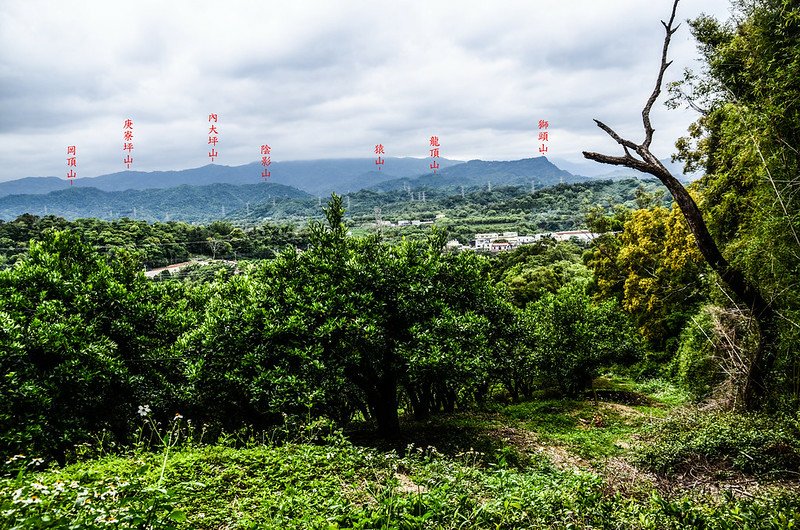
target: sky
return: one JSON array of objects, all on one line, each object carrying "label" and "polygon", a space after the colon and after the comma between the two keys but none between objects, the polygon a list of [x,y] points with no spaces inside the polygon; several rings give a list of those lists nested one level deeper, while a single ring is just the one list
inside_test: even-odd
[{"label": "sky", "polygon": [[[380,1],[352,0],[232,1],[80,1],[0,0],[0,181],[31,176],[67,176],[67,146],[76,145],[79,178],[126,170],[123,131],[125,119],[133,120],[133,169],[143,171],[183,169],[208,165],[209,113],[217,114],[217,164],[239,165],[260,160],[260,145],[269,144],[273,161],[374,156],[375,144],[383,144],[386,156],[427,157],[431,135],[439,136],[441,156],[452,159],[512,160],[539,156],[538,120],[548,120],[547,156],[580,162],[582,149],[618,154],[617,145],[592,123],[596,117],[637,142],[642,140],[641,109],[655,83],[664,32],[659,20],[668,19],[672,0],[507,0],[497,3],[476,0]],[[656,131],[652,151],[662,159],[674,152],[674,142],[697,116],[690,110],[666,110],[662,98],[651,114]],[[667,81],[678,79],[685,67],[698,68],[696,47],[685,22],[673,39]],[[682,0],[677,15],[682,22],[705,12],[722,20],[729,19],[729,0]]]}]

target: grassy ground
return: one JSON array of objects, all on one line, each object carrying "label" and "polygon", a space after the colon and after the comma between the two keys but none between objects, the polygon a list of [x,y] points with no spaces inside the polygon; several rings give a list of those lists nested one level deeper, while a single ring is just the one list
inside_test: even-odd
[{"label": "grassy ground", "polygon": [[403,439],[390,446],[361,435],[347,439],[335,433],[323,441],[240,447],[186,445],[159,452],[134,452],[124,455],[109,455],[58,468],[0,479],[0,528],[387,528],[789,528],[800,523],[800,499],[788,485],[750,489],[746,495],[702,490],[679,492],[664,490],[657,476],[635,468],[628,457],[641,434],[685,401],[685,395],[661,382],[640,385],[607,377],[597,381],[597,401],[541,399],[533,402],[503,406],[480,413],[448,415],[405,425]]}]

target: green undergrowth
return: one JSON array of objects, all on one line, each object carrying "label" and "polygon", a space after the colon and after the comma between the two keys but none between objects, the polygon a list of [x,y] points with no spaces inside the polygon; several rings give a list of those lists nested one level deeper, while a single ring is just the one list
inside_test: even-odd
[{"label": "green undergrowth", "polygon": [[544,399],[505,406],[499,409],[500,417],[499,421],[506,425],[512,425],[534,434],[539,446],[557,446],[587,463],[598,463],[610,457],[623,454],[634,436],[647,426],[658,422],[677,407],[689,402],[689,396],[673,385],[662,380],[652,380],[642,383],[638,383],[611,375],[595,379],[593,390],[586,393],[583,399]]},{"label": "green undergrowth", "polygon": [[[678,390],[661,380],[642,384],[607,376],[596,380],[594,390],[581,399],[541,398],[527,403],[499,405],[488,411],[437,416],[423,422],[406,422],[402,439],[391,444],[352,432],[349,439],[336,432],[311,426],[294,441],[231,437],[215,445],[203,445],[185,438],[178,442],[179,421],[153,445],[120,454],[93,457],[65,466],[36,472],[22,459],[15,463],[17,471],[0,478],[0,528],[25,529],[53,528],[188,529],[447,529],[604,528],[665,529],[792,528],[800,524],[800,497],[783,487],[762,488],[736,498],[729,494],[708,495],[695,491],[661,494],[644,483],[639,488],[618,488],[602,466],[610,457],[637,458],[640,466],[667,473],[700,454],[727,454],[733,463],[746,462],[744,455],[785,467],[795,461],[774,459],[791,453],[777,451],[791,441],[796,423],[774,424],[770,418],[753,417],[744,422],[737,415],[708,415],[692,424],[678,406],[686,402]],[[626,448],[629,441],[640,441],[635,452]],[[779,425],[778,433],[768,434],[768,427]],[[642,443],[649,443],[649,453],[641,451]],[[762,437],[741,434],[761,432]]]},{"label": "green undergrowth", "polygon": [[307,529],[518,528],[743,528],[786,528],[800,520],[800,500],[781,494],[744,500],[688,498],[665,499],[655,495],[642,498],[628,498],[608,493],[600,477],[591,473],[560,470],[548,465],[525,471],[507,467],[501,461],[490,466],[476,465],[476,455],[470,451],[453,457],[439,454],[434,450],[409,448],[403,456],[341,442],[330,445],[293,444],[235,449],[221,446],[187,447],[173,452],[166,461],[164,480],[159,483],[162,460],[160,454],[138,453],[127,456],[110,456],[58,469],[0,480],[0,526],[7,528],[182,528],[205,529],[232,528]]},{"label": "green undergrowth", "polygon": [[769,478],[796,478],[800,476],[800,417],[774,416],[763,414],[743,414],[724,412],[698,413],[692,410],[687,410],[645,430],[641,441],[635,449],[633,461],[642,467],[661,473],[683,472],[689,469],[710,469],[721,478],[734,472]]}]

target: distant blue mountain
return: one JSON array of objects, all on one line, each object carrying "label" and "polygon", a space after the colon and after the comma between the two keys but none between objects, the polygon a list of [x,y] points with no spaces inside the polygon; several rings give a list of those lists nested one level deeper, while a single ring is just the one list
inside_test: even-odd
[{"label": "distant blue mountain", "polygon": [[490,161],[474,160],[461,164],[450,166],[435,174],[431,173],[419,177],[398,179],[379,183],[369,188],[378,191],[389,191],[405,187],[450,188],[461,186],[468,188],[481,187],[496,186],[548,186],[560,183],[575,183],[589,181],[587,177],[577,176],[558,168],[545,157],[538,157],[512,161]]},{"label": "distant blue mountain", "polygon": [[[334,191],[341,193],[360,190],[379,182],[404,177],[415,177],[428,172],[430,159],[404,158],[386,158],[381,171],[377,171],[373,158],[335,159],[277,162],[272,162],[270,182],[294,187],[315,195],[328,195]],[[199,186],[221,183],[240,185],[259,183],[262,166],[256,162],[240,166],[207,165],[202,167],[175,171],[156,171],[150,172],[126,171],[93,177],[75,179],[73,187],[91,187],[104,191],[116,191],[172,188],[183,185]],[[0,183],[0,197],[15,194],[41,194],[64,189],[68,185],[65,180],[54,177],[30,177]],[[445,168],[462,162],[440,158],[440,165]]]},{"label": "distant blue mountain", "polygon": [[40,194],[58,190],[62,190],[68,185],[66,180],[57,177],[52,176],[48,177],[28,177],[10,181],[0,182],[0,196],[16,194]]},{"label": "distant blue mountain", "polygon": [[56,177],[30,178],[0,184],[0,219],[12,219],[23,213],[56,215],[68,218],[87,217],[105,218],[127,216],[151,221],[173,219],[202,222],[224,217],[234,211],[260,204],[266,216],[274,214],[291,217],[307,210],[302,205],[274,204],[272,198],[307,199],[335,192],[347,194],[363,190],[367,193],[401,190],[405,188],[449,190],[463,186],[468,189],[505,186],[538,187],[585,182],[590,178],[574,175],[557,167],[544,157],[510,161],[489,161],[473,160],[466,163],[440,159],[441,170],[435,174],[429,172],[429,159],[398,158],[386,160],[385,168],[376,172],[373,159],[354,159],[278,162],[272,165],[272,180],[267,183],[260,182],[261,165],[257,163],[234,167],[212,165],[180,171],[137,172],[128,171],[91,178],[76,179],[74,186]]}]

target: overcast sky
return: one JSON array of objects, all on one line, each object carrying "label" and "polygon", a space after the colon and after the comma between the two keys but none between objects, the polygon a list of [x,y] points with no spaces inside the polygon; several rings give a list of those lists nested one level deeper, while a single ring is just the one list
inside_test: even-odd
[{"label": "overcast sky", "polygon": [[[593,125],[594,116],[639,141],[641,137],[641,108],[654,84],[663,36],[659,19],[667,19],[672,0],[582,0],[426,1],[294,0],[290,2],[242,1],[139,1],[135,2],[0,0],[0,139],[0,180],[42,175],[66,176],[66,146],[77,145],[78,176],[84,177],[124,170],[123,123],[128,117],[134,121],[134,169],[146,171],[198,167],[208,163],[208,114],[218,114],[220,164],[239,165],[258,160],[260,144],[270,144],[273,160],[355,157],[372,157],[375,144],[384,144],[387,156],[428,156],[428,137],[439,135],[442,157],[457,159],[509,160],[538,156],[538,119],[549,120],[548,156],[580,161],[580,151],[586,148],[616,153],[615,144]],[[659,102],[652,116],[656,133],[653,149],[660,158],[672,154],[674,141],[695,117],[690,111],[669,111]],[[685,24],[675,36],[670,55],[675,61],[667,77],[677,79],[685,66],[696,66],[696,48]],[[704,12],[726,20],[729,15],[729,0],[683,0],[678,11],[682,21]]]}]

